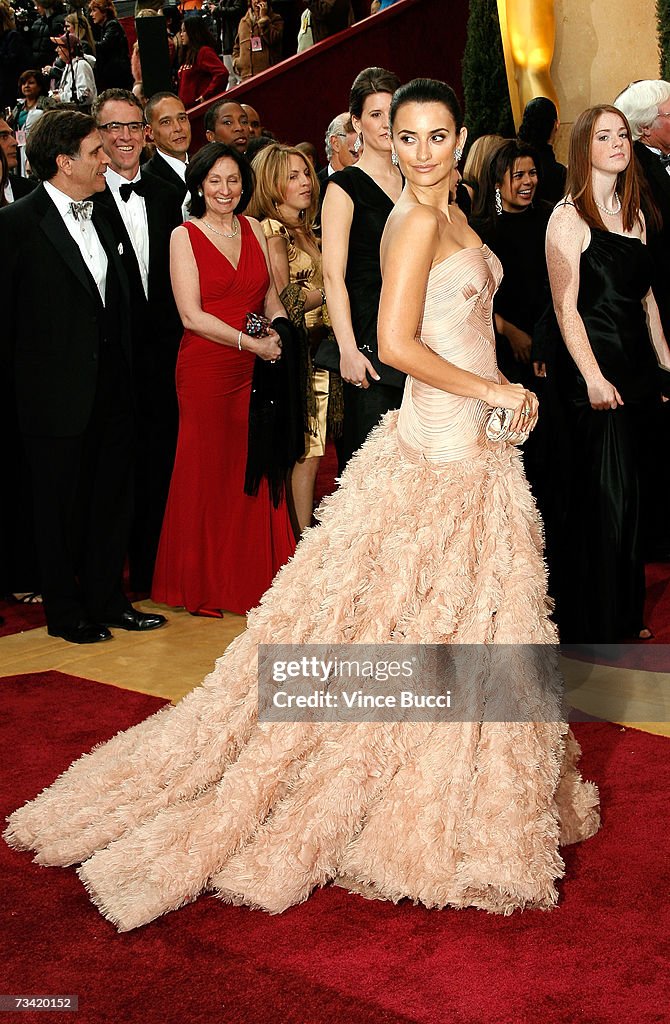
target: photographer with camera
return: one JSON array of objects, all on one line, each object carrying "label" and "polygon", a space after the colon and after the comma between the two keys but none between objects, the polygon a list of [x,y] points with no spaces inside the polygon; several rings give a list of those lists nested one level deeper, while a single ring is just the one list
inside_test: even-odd
[{"label": "photographer with camera", "polygon": [[50,95],[60,102],[74,104],[86,113],[90,112],[91,105],[97,94],[97,90],[93,71],[90,64],[84,57],[80,41],[69,32],[61,36],[51,39],[56,46],[58,56],[65,66],[57,89],[52,89]]}]

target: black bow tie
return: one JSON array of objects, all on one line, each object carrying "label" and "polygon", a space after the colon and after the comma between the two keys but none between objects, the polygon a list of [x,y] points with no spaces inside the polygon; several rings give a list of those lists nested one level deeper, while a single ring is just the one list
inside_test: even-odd
[{"label": "black bow tie", "polygon": [[666,166],[670,165],[670,154],[664,154],[662,153],[658,155],[661,162],[664,166]]},{"label": "black bow tie", "polygon": [[140,180],[133,182],[122,184],[119,189],[119,192],[122,200],[127,203],[132,193],[134,192],[141,196],[145,196],[145,184],[140,178]]}]

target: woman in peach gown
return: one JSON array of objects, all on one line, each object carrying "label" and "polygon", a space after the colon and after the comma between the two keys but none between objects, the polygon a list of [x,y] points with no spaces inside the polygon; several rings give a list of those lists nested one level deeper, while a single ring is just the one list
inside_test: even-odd
[{"label": "woman in peach gown", "polygon": [[[333,881],[369,896],[396,901],[406,897],[432,907],[477,907],[500,913],[555,904],[563,865],[558,845],[585,839],[599,826],[597,790],[577,773],[578,747],[542,682],[521,659],[504,698],[532,712],[506,718],[485,713],[501,700],[499,678],[486,667],[503,651],[515,658],[525,645],[543,645],[550,676],[556,631],[549,620],[539,521],[514,446],[486,440],[485,421],[492,406],[513,410],[512,429],[531,430],[537,415],[534,395],[501,379],[495,363],[491,303],[501,274],[498,260],[476,237],[449,198],[455,152],[466,140],[456,97],[445,84],[418,79],[397,91],[392,108],[393,140],[407,185],[383,236],[380,354],[409,375],[401,411],[389,413],[347,467],[339,490],[319,509],[320,526],[306,532],[292,561],[285,566],[202,687],[79,760],[46,791],[12,815],[6,837],[14,847],[34,849],[41,865],[80,864],[79,875],[99,909],[122,930],[137,927],[209,890],[227,901],[278,912],[307,898],[314,887]],[[467,674],[473,712],[459,722],[258,722],[258,644],[473,644]]]}]

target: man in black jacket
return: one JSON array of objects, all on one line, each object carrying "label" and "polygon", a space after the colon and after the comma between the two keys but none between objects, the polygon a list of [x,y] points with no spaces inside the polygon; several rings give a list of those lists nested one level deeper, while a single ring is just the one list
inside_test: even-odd
[{"label": "man in black jacket", "polygon": [[313,40],[315,44],[349,27],[354,21],[353,9],[350,0],[303,0],[303,5],[310,10]]},{"label": "man in black jacket", "polygon": [[9,176],[5,186],[5,198],[9,204],[26,195],[36,187],[36,183],[29,179],[21,177],[15,173],[18,163],[18,149],[14,131],[4,119],[0,118],[0,147],[4,152],[7,161]]},{"label": "man in black jacket", "polygon": [[186,195],[185,175],[188,162],[188,152],[191,142],[191,127],[183,102],[171,92],[159,92],[150,98],[144,110],[144,115],[156,148],[156,153],[143,167],[143,171],[156,176],[179,190],[183,199]]},{"label": "man in black jacket", "polygon": [[171,231],[182,222],[180,190],[139,168],[143,144],[143,111],[134,93],[121,89],[110,89],[97,96],[92,112],[102,136],[104,150],[109,162],[106,171],[106,188],[95,195],[94,202],[103,206],[121,251],[130,286],[132,317],[131,335],[138,422],[135,473],[135,507],[129,550],[130,587],[137,592],[149,591],[174,459],[178,422],[178,410],[175,383],[176,360],[183,329],[172,294],[169,260]]},{"label": "man in black jacket", "polygon": [[104,189],[107,160],[93,119],[77,111],[57,110],[46,112],[32,130],[28,142],[28,159],[42,184],[26,198],[0,210],[0,255],[6,299],[2,347],[12,369],[19,419],[32,475],[36,532],[48,633],[74,643],[93,643],[111,638],[109,626],[134,631],[152,629],[165,624],[164,616],[143,614],[133,609],[122,590],[122,572],[131,514],[134,419],[131,374],[129,285],[109,223],[87,197]]},{"label": "man in black jacket", "polygon": [[[658,305],[666,337],[670,342],[670,83],[662,80],[644,80],[633,83],[616,98],[614,105],[624,113],[630,123],[638,169],[662,219],[662,225],[654,223],[654,218],[647,210],[648,230],[648,242],[654,261],[653,291]],[[645,206],[645,187],[642,192],[643,210]]]},{"label": "man in black jacket", "polygon": [[34,5],[37,15],[31,25],[30,32],[32,59],[32,67],[40,69],[45,66],[53,64],[54,56],[54,45],[50,38],[62,35],[64,28],[66,12],[63,4],[58,0],[54,2],[47,0],[43,3],[36,0]]}]

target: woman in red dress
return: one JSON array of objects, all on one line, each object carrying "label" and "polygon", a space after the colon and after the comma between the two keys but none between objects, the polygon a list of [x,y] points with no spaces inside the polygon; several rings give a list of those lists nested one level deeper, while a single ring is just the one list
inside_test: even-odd
[{"label": "woman in red dress", "polygon": [[244,332],[248,312],[264,313],[269,319],[285,315],[270,274],[265,238],[257,221],[238,215],[252,196],[254,174],[235,148],[219,143],[209,143],[190,164],[187,174],[193,219],[174,230],[171,243],[171,272],[174,295],[185,329],[177,364],[176,378],[180,416],[177,450],[151,594],[155,601],[218,617],[222,608],[242,615],[256,605],[276,573],[294,552],[295,541],[284,499],[275,508],[265,479],[255,497],[244,494],[249,406],[255,358],[273,362],[282,357],[278,334],[272,329],[267,337],[253,338]]}]

